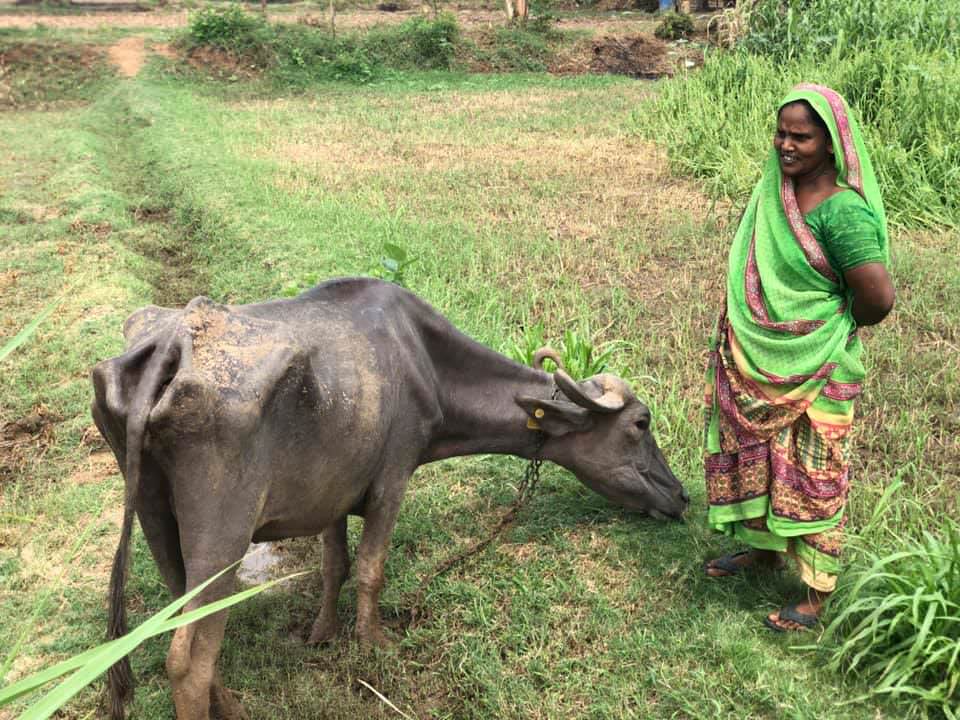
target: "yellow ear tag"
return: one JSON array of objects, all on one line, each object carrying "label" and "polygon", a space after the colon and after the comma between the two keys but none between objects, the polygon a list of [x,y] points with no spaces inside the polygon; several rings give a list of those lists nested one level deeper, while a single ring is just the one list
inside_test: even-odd
[{"label": "yellow ear tag", "polygon": [[[537,430],[541,429],[539,424],[536,420],[528,417],[527,422],[527,428]],[[545,411],[541,408],[537,408],[534,412],[534,416],[538,419],[542,419],[545,415]]]}]

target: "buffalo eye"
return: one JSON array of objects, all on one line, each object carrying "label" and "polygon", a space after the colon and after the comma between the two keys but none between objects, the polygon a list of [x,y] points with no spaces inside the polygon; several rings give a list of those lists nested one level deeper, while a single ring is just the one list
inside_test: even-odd
[{"label": "buffalo eye", "polygon": [[650,423],[650,416],[645,416],[638,419],[635,423],[635,427],[641,431],[645,431],[649,429]]}]

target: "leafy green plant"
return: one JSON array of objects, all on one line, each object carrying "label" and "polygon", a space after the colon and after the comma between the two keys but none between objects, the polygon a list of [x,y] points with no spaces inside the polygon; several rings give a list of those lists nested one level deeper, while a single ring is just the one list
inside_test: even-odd
[{"label": "leafy green plant", "polygon": [[576,330],[564,330],[564,336],[560,346],[561,357],[568,372],[576,379],[589,377],[603,372],[607,369],[609,360],[619,345],[615,342],[606,344],[602,346],[595,346],[588,333],[581,335]]},{"label": "leafy green plant", "polygon": [[298,280],[285,283],[281,289],[280,294],[285,297],[293,297],[312,287],[320,282],[320,278],[318,273],[307,273]]},{"label": "leafy green plant", "polygon": [[377,275],[380,278],[406,288],[405,272],[406,268],[417,261],[417,257],[412,259],[404,248],[394,243],[384,242]]},{"label": "leafy green plant", "polygon": [[693,22],[689,15],[674,11],[664,13],[660,22],[654,30],[655,37],[666,40],[675,40],[688,37],[693,34],[694,30]]},{"label": "leafy green plant", "polygon": [[517,362],[525,365],[532,366],[535,352],[546,345],[544,325],[540,320],[532,325],[523,328],[520,336],[507,342],[502,349],[503,353]]},{"label": "leafy green plant", "polygon": [[[622,343],[614,341],[597,347],[590,338],[589,333],[582,334],[575,330],[564,330],[563,338],[555,347],[560,356],[565,370],[576,379],[583,379],[603,372],[607,369],[610,358]],[[523,364],[532,365],[535,352],[542,347],[552,344],[545,340],[545,330],[542,322],[538,321],[524,330],[520,338],[512,340],[504,346],[503,351],[510,358]]]}]

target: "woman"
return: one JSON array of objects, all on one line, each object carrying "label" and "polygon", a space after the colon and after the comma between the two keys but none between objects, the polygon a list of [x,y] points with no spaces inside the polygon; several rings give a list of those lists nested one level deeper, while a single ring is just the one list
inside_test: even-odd
[{"label": "woman", "polygon": [[785,554],[797,561],[807,596],[767,616],[765,624],[776,631],[799,630],[815,626],[825,599],[835,587],[849,479],[848,435],[853,422],[853,406],[865,376],[857,327],[879,323],[893,307],[894,291],[887,269],[889,258],[885,214],[874,172],[857,123],[839,94],[823,86],[799,85],[781,103],[772,150],[737,231],[729,257],[726,308],[719,321],[708,371],[705,472],[708,492],[710,526],[747,544],[752,549],[707,562],[706,573],[713,577],[733,576],[750,566],[781,566]]}]

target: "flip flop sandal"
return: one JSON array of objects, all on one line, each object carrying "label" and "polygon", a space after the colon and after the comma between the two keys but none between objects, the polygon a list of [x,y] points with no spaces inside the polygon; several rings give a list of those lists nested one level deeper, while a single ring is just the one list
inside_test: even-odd
[{"label": "flip flop sandal", "polygon": [[801,629],[786,628],[779,625],[768,617],[764,617],[764,624],[770,629],[776,632],[793,632],[811,630],[819,624],[819,620],[818,616],[800,612],[797,608],[799,603],[794,603],[785,606],[779,610],[779,620],[791,622],[801,625]]},{"label": "flip flop sandal", "polygon": [[[749,554],[752,550],[745,550],[708,561],[704,564],[704,571],[708,576],[715,578],[733,576],[739,574],[745,570],[747,566],[743,566],[737,563],[735,559],[743,556]],[[726,575],[710,575],[709,571],[711,569],[723,571]]]}]

